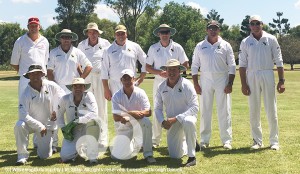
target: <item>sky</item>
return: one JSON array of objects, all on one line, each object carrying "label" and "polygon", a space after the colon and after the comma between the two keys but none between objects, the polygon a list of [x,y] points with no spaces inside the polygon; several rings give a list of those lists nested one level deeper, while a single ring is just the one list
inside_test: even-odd
[{"label": "sky", "polygon": [[[184,3],[200,10],[202,14],[206,17],[207,13],[212,9],[215,9],[222,18],[224,18],[224,23],[230,26],[240,24],[246,15],[250,15],[257,14],[261,16],[264,23],[272,22],[273,18],[277,19],[276,12],[283,12],[283,18],[288,18],[292,28],[300,24],[300,0],[253,0],[249,1],[243,0],[172,0],[180,4]],[[0,22],[13,23],[19,23],[22,28],[26,28],[28,18],[32,16],[36,16],[40,18],[41,24],[44,29],[51,25],[56,23],[56,21],[52,19],[58,14],[54,11],[57,6],[57,0],[0,0]],[[119,17],[114,13],[112,9],[108,8],[105,4],[98,3],[95,11],[100,19],[106,18],[119,23]],[[161,0],[160,6],[163,8],[165,4],[171,2],[171,0]]]}]

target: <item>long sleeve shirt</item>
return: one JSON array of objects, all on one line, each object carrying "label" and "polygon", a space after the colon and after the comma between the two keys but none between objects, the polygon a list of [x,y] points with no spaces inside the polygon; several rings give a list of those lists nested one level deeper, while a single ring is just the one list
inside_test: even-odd
[{"label": "long sleeve shirt", "polygon": [[197,114],[199,110],[199,106],[197,94],[192,83],[188,80],[184,78],[180,77],[180,78],[176,85],[172,88],[170,88],[167,84],[167,80],[166,80],[159,85],[155,99],[154,109],[155,111],[155,115],[157,119],[160,124],[164,121],[163,108],[167,109],[166,110],[166,117],[170,118],[175,117],[180,122],[182,122],[186,116],[193,116],[197,117]]}]

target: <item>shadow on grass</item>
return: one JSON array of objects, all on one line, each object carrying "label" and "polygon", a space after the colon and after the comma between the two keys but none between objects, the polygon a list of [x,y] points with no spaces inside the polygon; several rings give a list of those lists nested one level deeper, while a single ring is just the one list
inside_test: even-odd
[{"label": "shadow on grass", "polygon": [[12,76],[8,77],[1,77],[0,80],[4,81],[15,80],[19,80],[20,77],[18,76]]},{"label": "shadow on grass", "polygon": [[269,149],[268,147],[262,148],[255,150],[249,148],[251,147],[243,147],[230,150],[227,150],[222,147],[224,146],[218,146],[214,147],[210,147],[206,149],[202,150],[203,154],[203,156],[207,158],[211,158],[217,156],[217,155],[230,154],[248,154],[260,152]]}]

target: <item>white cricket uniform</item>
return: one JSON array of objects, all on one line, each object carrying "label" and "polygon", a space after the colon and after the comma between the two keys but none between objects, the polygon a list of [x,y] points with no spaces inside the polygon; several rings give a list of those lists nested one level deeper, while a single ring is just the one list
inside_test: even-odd
[{"label": "white cricket uniform", "polygon": [[127,39],[124,45],[122,46],[118,45],[115,41],[112,44],[108,49],[104,51],[102,64],[101,77],[103,79],[109,79],[109,86],[112,94],[113,94],[122,88],[122,84],[120,80],[122,76],[122,70],[126,69],[130,69],[134,72],[136,77],[136,70],[137,64],[136,66],[137,59],[142,64],[142,68],[141,70],[142,72],[146,72],[145,67],[146,55],[142,49],[138,44]]},{"label": "white cricket uniform", "polygon": [[27,72],[29,67],[30,66],[34,64],[41,65],[43,69],[43,70],[46,74],[46,67],[49,56],[49,43],[47,39],[43,36],[41,34],[38,39],[35,42],[31,40],[27,33],[17,39],[14,45],[12,53],[11,60],[10,64],[15,65],[19,65],[19,70],[18,74],[20,75],[18,95],[19,97],[19,102],[21,96],[27,85],[29,81],[30,80],[24,77],[23,78],[23,74]]},{"label": "white cricket uniform", "polygon": [[[41,91],[40,92],[34,89],[28,84],[23,93],[20,101],[19,108],[19,119],[16,124],[14,130],[16,141],[17,151],[18,155],[18,159],[25,158],[29,158],[29,153],[27,150],[29,139],[29,134],[34,133],[36,134],[37,152],[38,156],[43,159],[50,157],[52,154],[53,130],[57,129],[55,122],[50,120],[51,115],[53,111],[57,111],[58,101],[65,93],[56,83],[43,79]],[[43,128],[47,128],[47,134],[42,138],[40,133]]]},{"label": "white cricket uniform", "polygon": [[[165,66],[167,61],[171,59],[175,59],[179,61],[182,64],[189,60],[188,59],[184,50],[181,45],[177,43],[172,40],[170,40],[170,44],[166,47],[162,46],[160,42],[154,44],[150,46],[147,57],[146,62],[146,64],[151,65],[152,65],[154,69],[160,70],[160,66]],[[158,122],[154,113],[153,118],[153,126],[152,130],[153,132],[152,143],[155,144],[159,145],[161,140],[161,136],[162,128],[160,124]],[[155,75],[155,77],[153,85],[153,106],[155,102],[155,98],[158,87],[158,85],[166,79],[158,75]]]},{"label": "white cricket uniform", "polygon": [[[143,146],[143,154],[145,158],[149,156],[153,156],[152,143],[152,125],[149,118],[145,117],[137,120],[142,130],[136,130],[130,122],[128,122],[125,124],[120,123],[117,129],[117,135],[124,135],[128,137],[131,141],[132,146],[136,148],[132,149],[140,151],[139,147]],[[147,95],[144,90],[138,87],[134,87],[134,90],[129,99],[122,88],[113,95],[112,102],[112,113],[122,116],[129,116],[126,111],[132,111],[134,110],[139,111],[146,110],[150,110],[150,103]],[[134,119],[133,117],[130,119]]]},{"label": "white cricket uniform", "polygon": [[263,31],[263,34],[260,40],[256,40],[251,34],[241,42],[239,56],[239,63],[240,67],[245,67],[247,70],[247,83],[250,89],[251,93],[249,97],[250,122],[253,139],[258,143],[262,143],[262,131],[260,117],[261,95],[263,95],[264,101],[264,105],[268,120],[270,133],[270,139],[269,139],[271,146],[279,143],[278,137],[279,133],[278,126],[277,110],[275,90],[275,84],[273,68],[275,63],[277,67],[283,67],[283,63],[281,51],[280,47],[277,41],[276,37]]},{"label": "white cricket uniform", "polygon": [[101,63],[103,59],[103,55],[104,49],[106,49],[111,45],[108,40],[102,38],[98,38],[98,42],[99,43],[94,46],[89,45],[88,43],[88,39],[83,40],[83,41],[78,44],[78,49],[80,49],[86,56],[90,61],[92,64],[93,68],[89,75],[87,76],[85,80],[87,83],[91,83],[91,87],[87,90],[90,91],[94,94],[97,102],[99,118],[103,120],[102,121],[103,131],[107,133],[103,133],[104,137],[100,137],[100,144],[107,145],[108,143],[108,135],[105,135],[108,133],[108,128],[107,130],[108,125],[107,106],[107,101],[105,98],[104,93],[104,89],[103,84],[101,78]]},{"label": "white cricket uniform", "polygon": [[187,154],[190,157],[195,157],[196,136],[196,130],[197,114],[199,110],[199,105],[198,101],[197,94],[192,83],[188,80],[182,77],[181,76],[176,85],[171,89],[167,84],[167,80],[161,83],[158,88],[157,93],[155,100],[155,104],[154,108],[157,119],[160,124],[164,121],[163,108],[165,108],[166,112],[166,117],[171,118],[176,117],[177,121],[171,127],[167,132],[167,138],[168,148],[169,154],[171,158],[181,158],[182,156]]},{"label": "white cricket uniform", "polygon": [[[74,140],[72,141],[68,141],[70,140],[63,139],[62,148],[60,154],[60,156],[63,162],[74,159],[77,156],[76,145],[77,140],[82,136],[86,135],[87,128],[86,124],[94,120],[97,120],[98,114],[98,110],[96,100],[94,96],[91,92],[84,92],[83,95],[82,99],[78,107],[74,103],[74,98],[73,93],[70,93],[66,95],[60,100],[58,108],[57,121],[58,126],[61,128],[65,126],[67,124],[75,120],[75,119],[79,119],[78,123],[80,123],[74,128],[73,132],[74,136]],[[64,119],[64,113],[66,113],[66,114]],[[95,158],[98,156],[96,154]]]},{"label": "white cricket uniform", "polygon": [[73,46],[72,45],[70,49],[66,54],[61,48],[61,46],[58,46],[50,51],[50,55],[48,63],[47,69],[53,70],[54,78],[55,82],[64,89],[66,93],[67,93],[71,92],[66,88],[66,85],[71,84],[73,79],[76,78],[80,77],[80,76],[77,69],[79,65],[79,64],[85,67],[88,66],[92,66],[91,62],[88,59],[82,51],[77,48]]},{"label": "white cricket uniform", "polygon": [[199,84],[202,90],[202,94],[200,96],[200,109],[201,113],[200,124],[200,132],[201,142],[209,144],[211,136],[211,132],[212,114],[214,95],[215,95],[217,108],[218,117],[220,133],[220,137],[223,144],[227,143],[231,143],[232,139],[231,112],[231,98],[230,94],[226,94],[224,90],[228,83],[229,74],[235,75],[236,71],[236,65],[232,48],[230,44],[224,40],[219,36],[217,42],[212,45],[212,44],[207,41],[207,37],[202,41],[195,47],[193,56],[191,69],[192,71],[192,75],[198,75],[198,69],[200,68],[201,73],[200,77]]}]

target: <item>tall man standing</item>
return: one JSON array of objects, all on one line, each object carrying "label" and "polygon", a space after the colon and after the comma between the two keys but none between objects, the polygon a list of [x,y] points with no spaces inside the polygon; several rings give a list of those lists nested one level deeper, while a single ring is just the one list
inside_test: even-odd
[{"label": "tall man standing", "polygon": [[135,79],[137,85],[141,84],[146,76],[146,72],[145,65],[146,55],[142,49],[138,44],[127,39],[127,28],[123,25],[118,25],[115,29],[115,40],[112,44],[108,49],[104,51],[103,58],[101,74],[104,90],[104,94],[106,99],[110,101],[113,94],[122,88],[122,84],[120,80],[122,76],[122,70],[126,69],[130,69],[136,73],[136,63],[138,59],[142,66],[141,73],[139,77]]},{"label": "tall man standing", "polygon": [[[55,39],[62,43],[57,47],[50,51],[50,55],[47,69],[48,79],[54,81],[64,89],[66,93],[71,92],[66,87],[66,85],[71,84],[72,80],[77,77],[86,78],[89,74],[92,69],[92,65],[83,52],[77,48],[72,45],[72,41],[76,41],[78,38],[77,34],[68,29],[64,29],[55,35]],[[85,67],[83,72],[81,72],[79,66]]]},{"label": "tall man standing", "polygon": [[262,130],[260,118],[261,95],[263,95],[266,114],[268,119],[270,134],[269,140],[271,149],[275,150],[279,150],[279,142],[278,138],[279,134],[278,125],[277,108],[275,92],[275,84],[273,68],[276,63],[279,80],[277,84],[277,91],[282,94],[285,90],[284,81],[285,83],[284,72],[281,50],[276,37],[262,30],[263,24],[261,17],[257,15],[252,15],[249,20],[249,26],[251,30],[251,34],[241,42],[239,56],[239,63],[240,67],[239,69],[242,87],[242,93],[248,97],[250,114],[250,122],[253,141],[252,149],[258,149],[263,147]]},{"label": "tall man standing", "polygon": [[[175,59],[179,61],[182,65],[188,68],[188,59],[184,50],[181,45],[173,41],[170,37],[176,33],[176,29],[171,27],[166,24],[162,24],[152,32],[154,35],[160,38],[160,41],[150,46],[147,57],[146,62],[146,70],[150,73],[155,75],[153,86],[153,103],[155,103],[155,96],[157,91],[158,85],[162,82],[167,79],[167,74],[165,70],[161,70],[160,67],[166,65],[166,62],[171,59]],[[153,135],[152,139],[153,147],[159,146],[161,139],[162,126],[158,122],[155,116],[153,118]]]},{"label": "tall man standing", "polygon": [[99,37],[104,32],[98,29],[98,25],[95,23],[88,23],[87,28],[83,30],[83,33],[88,36],[88,38],[79,43],[78,48],[79,49],[85,54],[92,64],[93,68],[90,74],[85,79],[87,83],[91,83],[91,86],[89,90],[93,93],[96,99],[98,107],[98,114],[102,121],[102,128],[105,128],[104,132],[102,137],[100,137],[100,144],[104,146],[108,144],[107,132],[108,133],[107,127],[108,123],[107,112],[107,101],[104,96],[104,90],[101,78],[101,64],[103,57],[103,53],[104,49],[105,49],[111,45],[108,40]]},{"label": "tall man standing", "polygon": [[[170,59],[166,64],[166,66],[160,67],[167,72],[167,79],[160,84],[157,91],[154,108],[157,119],[164,129],[167,129],[167,141],[169,154],[171,158],[180,158],[184,155],[188,155],[188,160],[185,166],[188,167],[196,165],[195,151],[196,143],[196,130],[197,114],[199,110],[199,107],[197,95],[192,83],[188,80],[180,76],[180,71],[186,71],[185,67],[181,65],[179,61],[175,59]],[[166,118],[164,118],[164,114],[163,110],[165,107]]]},{"label": "tall man standing", "polygon": [[19,100],[29,81],[30,80],[22,76],[28,70],[29,66],[33,64],[37,64],[42,66],[44,72],[46,72],[46,68],[47,62],[49,55],[49,43],[47,39],[39,33],[40,28],[41,28],[40,24],[40,20],[36,17],[32,17],[28,19],[28,26],[27,24],[28,31],[27,33],[17,39],[14,45],[14,47],[12,53],[10,65],[18,72],[20,76],[19,85]]},{"label": "tall man standing", "polygon": [[[207,34],[206,39],[198,43],[194,51],[192,66],[192,76],[195,90],[200,96],[200,108],[201,112],[200,125],[200,135],[201,139],[200,148],[208,148],[211,135],[212,113],[214,94],[216,95],[217,109],[220,133],[221,140],[224,148],[227,149],[233,149],[231,144],[232,140],[231,113],[231,99],[230,94],[232,91],[232,87],[236,71],[236,65],[233,52],[231,45],[219,36],[220,26],[218,22],[214,20],[207,23]],[[200,85],[198,81],[198,73],[199,67],[201,72]]]}]

